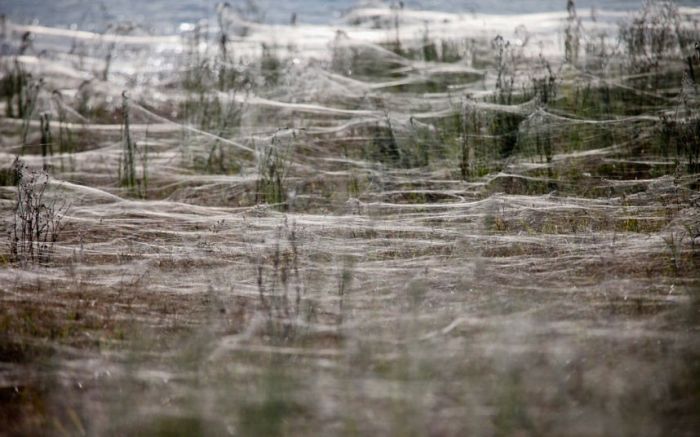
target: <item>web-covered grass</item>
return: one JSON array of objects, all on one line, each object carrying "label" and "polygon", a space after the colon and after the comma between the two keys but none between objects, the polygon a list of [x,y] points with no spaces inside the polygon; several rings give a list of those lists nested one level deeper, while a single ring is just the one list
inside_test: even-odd
[{"label": "web-covered grass", "polygon": [[70,204],[49,261],[21,266],[4,250],[0,272],[0,427],[10,433],[213,435],[693,435],[699,424],[698,305],[700,224],[698,174],[700,59],[692,42],[698,38],[698,11],[653,3],[634,15],[600,12],[596,19],[569,12],[509,17],[434,13],[385,8],[353,11],[342,29],[309,25],[271,26],[249,21],[223,6],[210,26],[197,26],[177,36],[154,36],[122,24],[100,34],[5,23],[0,134],[2,220],[8,230],[13,226],[16,190],[11,164],[17,155],[31,168],[50,173],[50,196]]}]

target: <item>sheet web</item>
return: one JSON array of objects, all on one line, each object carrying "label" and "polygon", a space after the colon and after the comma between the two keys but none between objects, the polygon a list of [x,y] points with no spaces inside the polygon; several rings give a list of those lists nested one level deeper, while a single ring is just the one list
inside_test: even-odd
[{"label": "sheet web", "polygon": [[[97,434],[163,429],[176,423],[213,433],[290,432],[400,434],[407,428],[448,435],[503,432],[588,433],[593,420],[604,433],[658,434],[671,418],[657,407],[659,400],[675,402],[679,422],[692,425],[694,394],[672,388],[693,383],[691,362],[696,353],[698,263],[697,91],[687,65],[699,66],[692,47],[650,38],[644,56],[618,42],[618,15],[601,11],[595,20],[558,13],[508,17],[365,8],[352,12],[343,26],[273,26],[249,21],[222,7],[215,25],[197,26],[177,36],[154,36],[119,25],[101,34],[7,23],[2,80],[24,80],[21,93],[6,98],[0,123],[0,159],[9,164],[18,154],[31,170],[48,169],[51,196],[71,203],[50,262],[24,268],[8,263],[0,271],[2,316],[12,347],[54,359],[55,369],[46,372],[17,358],[0,371],[3,386],[23,386],[42,395],[63,428]],[[677,40],[697,32],[697,9],[681,9]],[[2,189],[2,218],[10,229],[16,190],[8,183]],[[122,183],[127,150],[133,150],[134,185]],[[46,138],[41,114],[49,114],[52,153],[45,152]],[[43,389],[49,381],[67,386],[65,397]],[[567,39],[574,31],[581,33],[575,61]],[[123,119],[128,110],[130,147]]]}]

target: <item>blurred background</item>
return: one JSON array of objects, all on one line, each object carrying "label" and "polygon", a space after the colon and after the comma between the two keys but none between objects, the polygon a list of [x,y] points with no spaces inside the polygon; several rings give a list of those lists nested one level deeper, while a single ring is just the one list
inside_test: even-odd
[{"label": "blurred background", "polygon": [[[114,0],[107,2],[88,0],[4,0],[0,10],[15,22],[26,23],[32,22],[49,26],[76,26],[81,29],[98,31],[114,21],[129,21],[150,32],[163,33],[175,32],[182,23],[190,23],[213,16],[219,0],[157,0],[145,2],[137,0]],[[345,12],[355,7],[375,4],[386,5],[393,2],[345,0],[240,0],[228,2],[235,8],[255,12],[256,17],[268,23],[288,23],[295,13],[299,22],[319,24],[330,23],[341,18]],[[514,14],[561,11],[566,7],[566,0],[529,0],[507,1],[477,0],[405,0],[404,6],[410,9],[489,14]],[[587,14],[593,8],[612,10],[638,10],[643,0],[577,0],[576,5],[581,14]],[[700,4],[695,0],[678,0],[676,4],[690,6]]]}]

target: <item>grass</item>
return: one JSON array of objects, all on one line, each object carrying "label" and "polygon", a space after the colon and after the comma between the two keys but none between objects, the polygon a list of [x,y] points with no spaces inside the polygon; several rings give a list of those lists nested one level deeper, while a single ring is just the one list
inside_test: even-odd
[{"label": "grass", "polygon": [[284,210],[288,208],[287,202],[287,181],[290,164],[291,154],[293,151],[293,141],[285,147],[281,139],[280,141],[275,133],[270,144],[262,146],[258,153],[258,177],[256,185],[256,201],[260,203],[265,203],[276,206]]},{"label": "grass", "polygon": [[27,88],[30,88],[31,76],[23,70],[22,66],[16,61],[9,67],[6,62],[3,66],[4,72],[1,86],[2,88],[2,96],[6,102],[5,109],[7,117],[15,117],[23,119],[28,111],[30,105],[29,96],[27,94]]},{"label": "grass", "polygon": [[[220,6],[215,30],[195,25],[174,48],[115,34],[115,45],[95,47],[95,59],[72,59],[70,37],[53,36],[51,58],[2,57],[0,151],[8,159],[19,153],[26,167],[0,166],[0,220],[10,243],[0,257],[0,429],[16,434],[391,435],[692,435],[698,425],[697,342],[699,271],[697,52],[689,41],[698,37],[691,17],[668,3],[650,2],[618,27],[586,19],[571,1],[556,22],[558,38],[529,21],[530,31],[474,35],[472,17],[451,15],[447,21],[398,7],[355,13],[355,26],[335,34],[297,23],[295,48],[274,43],[253,7],[247,8],[248,24],[233,21],[234,6]],[[131,75],[122,61],[156,56],[155,47],[163,50],[167,72]],[[17,36],[7,43],[19,49],[28,42]],[[46,44],[39,27],[33,45]]]}]

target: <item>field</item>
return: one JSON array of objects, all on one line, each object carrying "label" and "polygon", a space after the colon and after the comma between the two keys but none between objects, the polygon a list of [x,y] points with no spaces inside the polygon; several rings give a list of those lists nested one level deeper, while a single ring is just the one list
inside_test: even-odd
[{"label": "field", "polygon": [[0,435],[295,435],[694,436],[700,428],[700,55],[700,10],[651,1],[635,14],[587,14],[571,4],[560,12],[506,17],[375,8],[355,9],[342,26],[262,24],[253,11],[220,6],[216,22],[183,25],[178,36],[153,35],[125,23],[114,23],[102,33],[19,24],[3,17],[0,33]]}]

